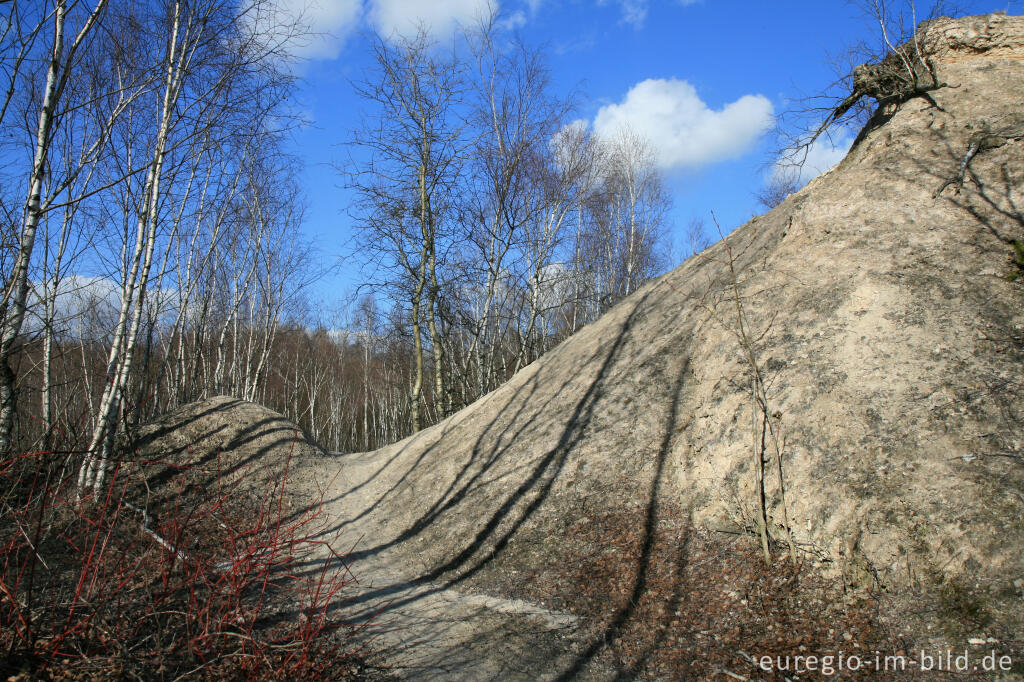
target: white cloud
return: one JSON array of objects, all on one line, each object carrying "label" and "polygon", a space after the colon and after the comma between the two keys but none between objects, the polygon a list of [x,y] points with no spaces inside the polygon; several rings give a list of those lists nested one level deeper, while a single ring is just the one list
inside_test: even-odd
[{"label": "white cloud", "polygon": [[395,35],[406,36],[414,34],[422,24],[432,36],[440,37],[448,35],[461,24],[466,24],[488,14],[497,3],[491,0],[369,0],[369,15],[370,21],[380,34],[386,37]]},{"label": "white cloud", "polygon": [[783,181],[794,179],[797,187],[801,187],[819,175],[829,170],[839,163],[846,155],[853,144],[854,136],[847,132],[844,136],[833,139],[820,138],[813,143],[807,151],[806,157],[800,155],[799,159],[803,159],[802,165],[796,166],[792,162],[776,163],[772,168],[770,179],[774,181]]},{"label": "white cloud", "polygon": [[648,0],[598,0],[598,4],[605,5],[610,2],[614,2],[619,5],[622,16],[622,21],[632,26],[637,29],[642,28],[647,16],[648,4]]},{"label": "white cloud", "polygon": [[760,136],[772,126],[774,120],[772,103],[762,95],[746,95],[718,110],[711,109],[700,98],[692,85],[680,79],[647,79],[632,87],[622,102],[601,107],[594,120],[593,129],[603,137],[611,137],[626,128],[648,139],[657,153],[659,166],[664,169],[683,168],[696,168],[720,161],[738,157],[747,152]]},{"label": "white cloud", "polygon": [[646,18],[648,8],[646,0],[620,0],[619,4],[621,7],[623,21],[637,28],[642,28]]},{"label": "white cloud", "polygon": [[[630,25],[636,29],[642,29],[646,20],[649,6],[649,0],[597,0],[598,4],[603,6],[612,3],[616,4],[620,7],[622,18],[622,22]],[[685,6],[693,5],[703,0],[677,0],[678,4]],[[528,0],[531,6],[531,8],[541,0]]]},{"label": "white cloud", "polygon": [[522,9],[514,12],[504,19],[499,22],[499,26],[507,30],[515,30],[524,26],[525,26],[528,21],[526,13]]},{"label": "white cloud", "polygon": [[[122,300],[122,290],[120,284],[109,278],[93,276],[70,275],[61,279],[53,300],[53,322],[55,333],[59,338],[82,339],[100,339],[111,333],[116,326]],[[180,297],[178,290],[151,285],[147,293],[145,305],[147,316],[155,316],[160,324],[168,325],[172,323],[177,312]],[[42,282],[32,282],[29,300],[29,309],[23,329],[27,333],[39,333],[43,330],[44,298],[53,294]],[[191,308],[198,314],[194,301]]]},{"label": "white cloud", "polygon": [[[268,45],[283,41],[283,49],[296,56],[315,59],[332,59],[337,57],[345,40],[358,23],[361,12],[361,0],[274,0],[258,6],[259,12],[254,16],[248,16],[247,20],[254,30],[264,35]],[[304,34],[295,36],[295,29]]]},{"label": "white cloud", "polygon": [[574,133],[581,134],[590,130],[590,122],[582,118],[580,119],[575,119],[563,125],[562,129],[556,136],[568,133]]}]

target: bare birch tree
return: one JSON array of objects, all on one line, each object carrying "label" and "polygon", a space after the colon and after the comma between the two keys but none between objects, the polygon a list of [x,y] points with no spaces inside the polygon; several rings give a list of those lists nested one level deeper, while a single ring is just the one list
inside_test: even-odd
[{"label": "bare birch tree", "polygon": [[136,184],[124,184],[121,205],[133,224],[123,247],[119,312],[108,354],[106,380],[88,450],[91,455],[79,472],[79,491],[101,487],[117,426],[115,422],[124,405],[125,391],[135,363],[140,330],[144,319],[158,243],[165,249],[179,235],[173,234],[173,216],[164,215],[175,203],[167,199],[177,180],[190,191],[194,184],[196,165],[190,162],[205,144],[227,137],[233,126],[268,125],[267,112],[274,110],[279,94],[287,89],[288,77],[274,68],[265,37],[246,30],[238,16],[247,9],[227,0],[167,1],[158,11],[137,17],[136,29],[154,43],[166,42],[151,68],[160,75],[160,86],[147,103],[151,108],[139,110],[126,134],[126,152],[145,158],[146,175]]},{"label": "bare birch tree", "polygon": [[476,376],[473,399],[496,386],[496,365],[501,342],[514,318],[501,312],[508,310],[514,261],[520,261],[530,253],[522,247],[529,242],[525,231],[543,210],[537,203],[536,188],[546,182],[537,172],[553,153],[552,147],[572,107],[572,98],[555,97],[542,53],[516,40],[508,41],[500,33],[494,13],[467,33],[471,77],[470,86],[470,121],[476,134],[470,164],[472,170],[465,183],[462,216],[465,280],[460,292],[468,299],[461,308],[469,329],[469,343],[463,354],[465,375],[471,370]]},{"label": "bare birch tree", "polygon": [[[59,108],[76,67],[83,47],[103,13],[108,0],[98,0],[79,23],[78,29],[68,41],[68,6],[66,0],[56,0],[51,11],[46,13],[44,22],[52,32],[44,84],[36,122],[31,166],[27,174],[27,194],[22,207],[13,262],[3,279],[0,295],[0,453],[10,449],[16,408],[16,377],[11,366],[11,358],[17,346],[25,317],[30,286],[29,275],[41,219],[52,201],[75,178],[51,178],[48,189],[49,157],[60,115]],[[14,91],[19,85],[27,49],[41,25],[28,31],[31,38],[3,56],[11,60],[5,64],[9,85],[0,115],[0,121],[5,116]],[[16,21],[17,3],[11,3],[9,21]],[[95,141],[95,148],[103,146],[103,137]],[[8,24],[6,31],[14,31],[14,27]]]},{"label": "bare birch tree", "polygon": [[655,165],[653,152],[646,140],[627,130],[610,140],[602,140],[603,151],[598,172],[598,180],[586,201],[586,226],[583,230],[580,268],[591,280],[591,288],[598,314],[637,289],[641,283],[657,273],[665,262],[668,249],[664,242],[664,220],[670,203],[660,173]]},{"label": "bare birch tree", "polygon": [[355,89],[370,108],[361,127],[352,138],[353,151],[370,157],[350,174],[351,184],[360,197],[359,222],[366,251],[380,268],[384,284],[408,305],[415,361],[410,397],[414,431],[423,425],[424,335],[429,337],[432,356],[434,397],[443,404],[447,401],[443,372],[444,361],[438,316],[442,238],[449,217],[451,196],[463,156],[462,124],[454,110],[463,94],[462,67],[453,56],[444,52],[422,30],[412,38],[396,37],[392,43],[376,37],[374,44],[375,67]]}]

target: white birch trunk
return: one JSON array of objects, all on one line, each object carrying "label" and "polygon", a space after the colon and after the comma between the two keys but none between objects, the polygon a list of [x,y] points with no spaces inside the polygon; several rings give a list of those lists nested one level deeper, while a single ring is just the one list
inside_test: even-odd
[{"label": "white birch trunk", "polygon": [[87,488],[100,489],[103,483],[115,428],[115,420],[120,410],[123,394],[133,363],[138,334],[143,314],[149,275],[156,241],[157,215],[164,158],[172,121],[174,105],[180,84],[182,65],[179,61],[178,39],[181,17],[181,3],[176,3],[172,31],[168,53],[160,121],[150,167],[145,180],[142,207],[136,226],[136,239],[130,271],[126,277],[115,335],[109,354],[107,379],[88,451],[89,457],[80,470],[78,482],[79,495],[84,494]]}]

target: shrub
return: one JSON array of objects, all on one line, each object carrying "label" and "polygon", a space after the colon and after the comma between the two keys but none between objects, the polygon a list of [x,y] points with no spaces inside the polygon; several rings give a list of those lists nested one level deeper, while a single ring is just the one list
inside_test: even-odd
[{"label": "shrub", "polygon": [[0,672],[46,678],[123,676],[150,679],[175,679],[183,675],[222,679],[338,679],[355,673],[360,654],[352,636],[357,630],[334,617],[330,611],[339,594],[352,580],[344,558],[318,537],[324,526],[320,502],[291,512],[285,502],[290,453],[279,480],[267,482],[263,496],[239,494],[237,484],[196,485],[200,471],[177,466],[171,489],[154,496],[144,472],[155,463],[115,462],[101,494],[77,500],[66,453],[39,452],[0,459],[0,642],[7,664],[0,662]]}]

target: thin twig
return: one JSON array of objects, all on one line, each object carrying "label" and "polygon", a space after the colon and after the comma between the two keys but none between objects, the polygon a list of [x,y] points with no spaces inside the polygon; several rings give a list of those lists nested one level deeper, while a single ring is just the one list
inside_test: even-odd
[{"label": "thin twig", "polygon": [[178,550],[170,543],[149,526],[149,519],[148,512],[144,509],[135,506],[123,499],[122,503],[131,510],[142,515],[143,519],[142,525],[142,529],[160,545],[178,558],[183,561],[191,561],[190,556],[182,550]]}]

